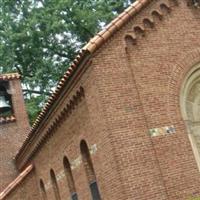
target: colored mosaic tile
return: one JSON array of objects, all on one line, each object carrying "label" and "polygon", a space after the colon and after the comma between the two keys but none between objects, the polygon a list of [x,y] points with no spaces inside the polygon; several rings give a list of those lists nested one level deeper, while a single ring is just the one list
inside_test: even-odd
[{"label": "colored mosaic tile", "polygon": [[164,135],[173,134],[176,132],[175,128],[172,124],[171,126],[167,126],[159,128],[157,128],[149,129],[149,133],[151,137],[160,136]]},{"label": "colored mosaic tile", "polygon": [[89,150],[91,155],[95,154],[97,150],[97,145],[95,144],[91,146]]}]

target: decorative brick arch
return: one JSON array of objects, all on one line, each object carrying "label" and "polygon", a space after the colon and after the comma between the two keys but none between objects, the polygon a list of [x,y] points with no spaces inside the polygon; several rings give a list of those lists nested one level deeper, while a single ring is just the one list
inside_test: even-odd
[{"label": "decorative brick arch", "polygon": [[[173,124],[173,122],[177,120],[177,116],[183,119],[181,112],[180,102],[181,90],[182,86],[187,75],[193,67],[200,63],[200,48],[198,48],[194,50],[189,52],[182,57],[181,58],[180,60],[174,63],[174,66],[171,73],[171,77],[169,78],[168,87],[168,97],[166,109],[166,113],[170,114],[171,123]],[[179,107],[177,110],[177,105],[179,105]]]},{"label": "decorative brick arch", "polygon": [[169,112],[172,117],[172,121],[176,121],[174,117],[180,116],[185,125],[187,129],[188,137],[190,141],[192,148],[199,170],[200,170],[200,48],[198,48],[185,57],[179,62],[175,66],[169,84],[169,95],[168,104]]}]

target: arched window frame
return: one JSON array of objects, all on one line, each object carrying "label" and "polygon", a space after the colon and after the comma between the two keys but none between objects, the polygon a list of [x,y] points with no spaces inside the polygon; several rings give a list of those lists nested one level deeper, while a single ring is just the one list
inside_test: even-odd
[{"label": "arched window frame", "polygon": [[74,180],[71,168],[71,165],[67,157],[65,156],[64,155],[63,162],[63,163],[65,174],[67,181],[70,194],[72,200],[78,200],[78,196],[77,194]]},{"label": "arched window frame", "polygon": [[89,149],[87,144],[85,140],[82,140],[80,143],[80,147],[82,159],[85,170],[86,175],[87,177],[90,190],[92,198],[92,200],[101,200],[101,198],[97,182],[95,172],[91,158]]},{"label": "arched window frame", "polygon": [[44,183],[42,179],[40,179],[40,188],[43,200],[47,200],[47,196]]},{"label": "arched window frame", "polygon": [[[180,100],[181,111],[183,119],[187,127],[188,135],[192,148],[194,155],[199,170],[200,172],[200,151],[197,146],[197,142],[195,138],[193,128],[194,128],[193,124],[195,123],[194,115],[192,118],[191,116],[195,114],[194,113],[193,109],[191,109],[192,111],[190,112],[188,108],[188,103],[187,99],[188,99],[190,94],[192,90],[195,86],[195,84],[200,83],[200,63],[198,64],[192,68],[186,76],[181,89]],[[200,132],[200,125],[198,129]],[[200,93],[199,96],[196,98],[200,98]]]},{"label": "arched window frame", "polygon": [[55,198],[57,200],[61,200],[59,189],[56,177],[55,173],[53,169],[51,169],[50,172],[51,182],[53,187]]}]

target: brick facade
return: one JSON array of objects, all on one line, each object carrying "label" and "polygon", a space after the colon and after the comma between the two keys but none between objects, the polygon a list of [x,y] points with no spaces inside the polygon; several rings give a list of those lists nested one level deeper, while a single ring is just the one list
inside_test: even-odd
[{"label": "brick facade", "polygon": [[9,88],[12,98],[12,102],[13,112],[15,119],[12,121],[5,122],[3,121],[0,122],[0,191],[2,191],[5,187],[7,185],[17,176],[17,173],[16,168],[14,164],[14,159],[13,159],[16,153],[22,144],[28,131],[29,131],[29,123],[27,117],[26,110],[24,106],[24,104],[21,87],[20,81],[18,78],[14,78],[14,79],[5,80],[9,82]]},{"label": "brick facade", "polygon": [[[40,192],[39,194],[36,177],[34,170],[30,172],[20,183],[16,185],[14,189],[6,195],[5,196],[3,199],[16,200],[23,200],[28,199],[26,200],[33,199],[40,199]],[[0,198],[1,200],[1,195]]]},{"label": "brick facade", "polygon": [[[140,5],[140,11],[131,18],[94,53],[86,55],[84,60],[79,63],[77,69],[57,97],[51,107],[33,128],[30,135],[15,158],[17,167],[21,172],[31,162],[34,166],[34,176],[36,180],[38,192],[41,198],[50,200],[61,199],[70,199],[75,192],[80,200],[86,200],[91,199],[90,186],[96,182],[101,199],[108,200],[187,200],[200,196],[200,175],[188,137],[187,129],[181,113],[180,99],[181,88],[188,72],[196,65],[200,64],[200,10],[194,7],[185,0],[141,0],[136,3],[136,10]],[[31,196],[20,199],[36,199],[31,188],[26,191]],[[34,180],[27,178],[29,184]],[[67,167],[70,162],[71,170]],[[8,195],[6,199],[12,199]]]}]

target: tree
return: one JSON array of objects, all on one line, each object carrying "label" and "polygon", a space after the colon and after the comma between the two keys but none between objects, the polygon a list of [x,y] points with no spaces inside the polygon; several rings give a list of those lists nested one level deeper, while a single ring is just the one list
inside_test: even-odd
[{"label": "tree", "polygon": [[132,3],[128,0],[43,0],[0,0],[0,73],[16,71],[21,74],[23,83],[24,93],[31,121],[34,119],[48,95],[52,93],[58,80],[75,56],[78,50],[106,24],[119,13],[123,11],[125,7]]}]

